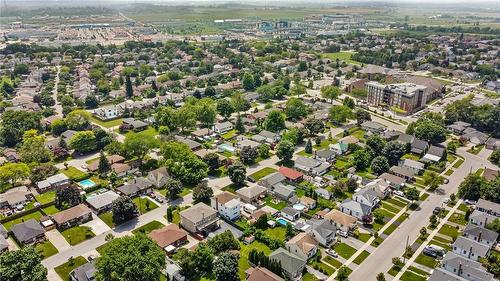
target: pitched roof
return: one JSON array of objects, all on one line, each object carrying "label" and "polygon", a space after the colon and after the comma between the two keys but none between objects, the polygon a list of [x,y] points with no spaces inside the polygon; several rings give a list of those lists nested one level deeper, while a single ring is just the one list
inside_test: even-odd
[{"label": "pitched roof", "polygon": [[266,268],[264,267],[256,267],[254,268],[250,268],[245,271],[248,277],[247,277],[246,281],[284,281],[284,279],[280,277]]},{"label": "pitched roof", "polygon": [[281,174],[287,178],[291,180],[295,180],[303,176],[303,173],[300,172],[292,168],[281,166],[278,171]]},{"label": "pitched roof", "polygon": [[185,217],[187,219],[192,222],[197,222],[201,221],[204,217],[208,217],[217,214],[217,211],[209,206],[201,202],[187,209],[180,212],[181,217]]},{"label": "pitched roof", "polygon": [[481,236],[481,240],[486,240],[492,243],[496,242],[499,235],[497,232],[487,229],[477,225],[472,224],[468,224],[464,230],[463,229],[463,234],[469,236],[469,235],[477,237]]},{"label": "pitched roof", "polygon": [[225,204],[230,201],[238,198],[237,196],[229,192],[223,191],[225,192],[223,192],[219,194],[214,196],[214,197],[217,201],[217,202],[221,204]]},{"label": "pitched roof", "polygon": [[264,187],[257,185],[253,185],[255,186],[251,186],[238,189],[236,192],[239,195],[248,198],[252,198],[261,194],[267,191],[268,190]]},{"label": "pitched roof", "polygon": [[30,240],[40,235],[45,233],[45,229],[41,226],[39,222],[34,219],[30,219],[30,220],[14,225],[11,229],[12,233],[13,233],[17,240],[21,242]]},{"label": "pitched roof", "polygon": [[474,278],[470,280],[494,280],[494,275],[490,273],[483,267],[481,263],[464,257],[457,254],[453,252],[449,252],[442,258],[441,264],[445,267],[456,269],[461,269],[461,276],[468,276]]},{"label": "pitched roof", "polygon": [[288,247],[288,245],[296,245],[305,255],[309,255],[310,252],[316,248],[319,244],[314,238],[313,236],[308,233],[302,232],[301,232],[295,236],[286,243]]},{"label": "pitched roof", "polygon": [[160,229],[154,230],[147,235],[159,246],[163,248],[176,242],[183,239],[187,238],[187,232],[180,228],[175,224],[170,224]]},{"label": "pitched roof", "polygon": [[112,202],[120,197],[117,193],[111,190],[108,190],[108,191],[88,197],[87,196],[86,202],[92,207],[96,209],[99,209],[106,206],[110,204],[112,204]]},{"label": "pitched roof", "polygon": [[459,236],[455,241],[452,246],[455,247],[468,250],[472,248],[472,252],[477,256],[480,257],[484,257],[488,252],[490,248],[490,247],[473,240],[472,239],[461,236]]},{"label": "pitched roof", "polygon": [[357,218],[353,216],[344,213],[338,210],[334,209],[324,215],[324,218],[334,222],[341,225],[347,226],[355,224],[357,222]]},{"label": "pitched roof", "polygon": [[269,256],[270,259],[280,262],[283,269],[286,272],[294,273],[295,272],[301,272],[305,265],[306,265],[306,261],[292,253],[289,252],[282,248],[278,248],[278,249],[271,253]]},{"label": "pitched roof", "polygon": [[91,213],[91,211],[87,206],[83,204],[79,204],[70,208],[57,213],[53,215],[52,214],[52,218],[58,225],[63,224],[74,219],[81,217],[90,213]]}]

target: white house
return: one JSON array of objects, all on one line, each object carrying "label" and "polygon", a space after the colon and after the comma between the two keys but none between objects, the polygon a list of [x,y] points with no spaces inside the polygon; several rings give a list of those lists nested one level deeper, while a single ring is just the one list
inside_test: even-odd
[{"label": "white house", "polygon": [[218,123],[214,125],[213,129],[216,133],[221,134],[225,133],[233,129],[233,125],[231,122],[227,121],[226,122]]},{"label": "white house", "polygon": [[104,120],[108,120],[117,118],[121,116],[123,112],[123,110],[118,106],[114,105],[110,105],[110,106],[101,107],[94,110],[94,115],[96,115],[99,119]]},{"label": "white house", "polygon": [[223,192],[211,198],[211,206],[216,209],[219,215],[229,220],[236,220],[240,217],[241,213],[241,203],[238,196],[228,192]]}]

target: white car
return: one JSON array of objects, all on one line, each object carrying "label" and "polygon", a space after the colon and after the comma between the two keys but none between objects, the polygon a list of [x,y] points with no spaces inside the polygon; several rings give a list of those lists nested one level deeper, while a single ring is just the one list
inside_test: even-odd
[{"label": "white car", "polygon": [[403,192],[398,190],[392,192],[395,193],[393,194],[403,197],[405,196]]},{"label": "white car", "polygon": [[347,238],[349,236],[347,232],[341,230],[337,230],[337,234],[342,237]]},{"label": "white car", "polygon": [[338,256],[338,254],[336,253],[337,252],[331,249],[326,249],[325,252],[329,255],[335,258],[339,257]]},{"label": "white car", "polygon": [[443,202],[444,204],[448,204],[450,202],[450,198],[445,198]]}]

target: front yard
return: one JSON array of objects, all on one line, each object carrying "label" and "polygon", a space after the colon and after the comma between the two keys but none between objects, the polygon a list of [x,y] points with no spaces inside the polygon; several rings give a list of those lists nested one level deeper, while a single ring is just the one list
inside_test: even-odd
[{"label": "front yard", "polygon": [[82,242],[95,236],[95,235],[91,230],[91,228],[84,226],[77,226],[70,228],[63,231],[61,233],[70,245],[76,245]]},{"label": "front yard", "polygon": [[101,213],[98,217],[111,228],[114,228],[116,226],[113,221],[112,216],[111,210],[107,212]]},{"label": "front yard", "polygon": [[140,213],[143,214],[144,214],[159,207],[157,205],[146,197],[142,198],[143,197],[137,197],[132,200],[137,207]]},{"label": "front yard", "polygon": [[86,263],[87,263],[87,261],[84,257],[80,256],[77,257],[72,259],[65,263],[60,265],[60,266],[54,268],[54,269],[59,276],[64,281],[69,281],[69,275],[72,270]]},{"label": "front yard", "polygon": [[148,234],[154,230],[159,229],[165,226],[164,224],[158,221],[152,221],[132,231],[132,233],[137,234],[142,233],[147,235]]},{"label": "front yard", "polygon": [[58,251],[56,247],[49,241],[47,240],[43,242],[36,244],[35,249],[36,251],[42,258],[43,259],[47,258],[53,255],[58,253]]},{"label": "front yard", "polygon": [[266,176],[275,172],[276,172],[276,169],[270,167],[266,167],[248,176],[256,181],[257,181]]},{"label": "front yard", "polygon": [[341,244],[336,245],[334,249],[338,254],[339,255],[345,259],[349,259],[350,257],[356,253],[356,249],[344,243],[339,243]]},{"label": "front yard", "polygon": [[89,175],[86,173],[74,167],[70,166],[66,169],[66,168],[60,170],[60,172],[64,174],[72,180],[75,181],[79,181],[84,179],[88,177]]}]

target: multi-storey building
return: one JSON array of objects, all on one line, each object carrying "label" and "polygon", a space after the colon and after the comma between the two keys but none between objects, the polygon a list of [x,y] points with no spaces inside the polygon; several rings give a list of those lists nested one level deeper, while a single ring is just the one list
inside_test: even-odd
[{"label": "multi-storey building", "polygon": [[398,108],[409,113],[419,109],[425,105],[426,97],[425,98],[426,87],[424,86],[408,83],[391,84],[387,85],[372,81],[366,83],[366,89],[368,94],[367,99],[368,103],[375,105],[385,105]]}]

